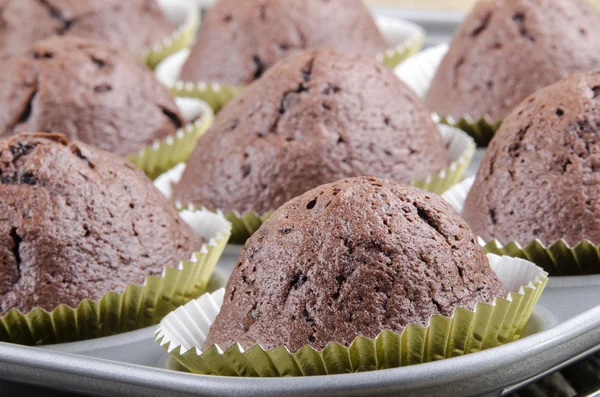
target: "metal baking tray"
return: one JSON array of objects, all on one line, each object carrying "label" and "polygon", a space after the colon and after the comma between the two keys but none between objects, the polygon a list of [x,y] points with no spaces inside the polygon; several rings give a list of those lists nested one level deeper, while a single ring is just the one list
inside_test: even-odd
[{"label": "metal baking tray", "polygon": [[[510,344],[470,355],[402,368],[361,373],[303,378],[289,378],[263,379],[205,376],[186,373],[154,342],[153,327],[116,336],[81,342],[43,347],[29,347],[0,343],[0,380],[29,384],[57,390],[103,396],[334,396],[390,396],[402,394],[408,396],[477,396],[482,395],[497,396],[567,364],[578,357],[595,351],[600,345],[600,276],[552,278],[529,324],[526,337]],[[232,269],[236,262],[240,247],[228,247],[219,265],[222,275]],[[0,383],[0,395],[14,395],[18,392],[32,394],[34,390],[8,383]],[[43,395],[51,395],[45,390]]]}]

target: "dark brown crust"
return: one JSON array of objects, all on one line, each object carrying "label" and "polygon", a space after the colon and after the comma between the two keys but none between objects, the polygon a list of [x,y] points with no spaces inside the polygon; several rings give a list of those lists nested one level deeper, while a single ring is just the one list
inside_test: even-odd
[{"label": "dark brown crust", "polygon": [[428,112],[416,96],[388,69],[373,59],[341,53],[333,50],[309,50],[291,56],[272,69],[260,80],[249,87],[222,110],[210,131],[200,139],[180,182],[174,189],[175,198],[184,203],[192,202],[209,207],[243,212],[253,210],[263,213],[276,208],[292,198],[320,185],[351,176],[372,175],[408,184],[411,180],[424,178],[448,166],[451,160],[441,137]]},{"label": "dark brown crust", "polygon": [[202,239],[179,218],[174,208],[152,185],[142,172],[120,157],[94,149],[84,144],[68,141],[63,135],[47,134],[22,134],[0,141],[0,316],[13,307],[26,312],[37,306],[50,311],[60,303],[76,307],[83,298],[98,299],[108,291],[122,292],[128,283],[142,283],[147,275],[159,275],[164,267],[173,267],[201,248]]},{"label": "dark brown crust", "polygon": [[71,139],[81,141],[111,152],[123,155],[135,152],[157,140],[174,134],[184,122],[170,93],[136,57],[125,51],[85,40],[55,37],[34,44],[27,53],[3,58],[0,70],[0,84],[3,88],[0,92],[0,138],[27,131],[59,132],[64,133]]},{"label": "dark brown crust", "polygon": [[476,233],[487,240],[496,238],[505,243],[515,240],[524,245],[537,238],[546,244],[551,244],[562,238],[573,246],[587,238],[595,244],[600,244],[600,121],[600,72],[594,72],[570,77],[539,91],[519,105],[506,119],[491,143],[478,171],[476,181],[467,198],[464,211],[465,218]]},{"label": "dark brown crust", "polygon": [[307,344],[320,350],[332,341],[347,346],[359,335],[374,337],[385,329],[401,332],[407,324],[425,325],[432,314],[451,315],[455,307],[474,308],[476,302],[491,302],[497,297],[505,297],[507,292],[489,266],[485,255],[468,226],[445,201],[435,195],[416,188],[402,186],[375,178],[359,177],[324,185],[286,203],[249,239],[227,284],[223,306],[210,330],[205,348],[217,344],[224,349],[238,342],[246,349],[257,343],[268,349],[283,345],[294,351]]},{"label": "dark brown crust", "polygon": [[489,115],[493,121],[501,120],[524,99],[539,89],[577,72],[590,71],[600,67],[600,15],[583,0],[495,0],[479,2],[454,35],[449,51],[439,68],[426,97],[426,104],[439,115],[459,117],[469,115],[476,119]]},{"label": "dark brown crust", "polygon": [[36,41],[55,35],[59,35],[84,38],[123,48],[137,55],[154,44],[159,42],[170,35],[175,30],[162,13],[155,0],[0,0],[0,55],[21,53]]},{"label": "dark brown crust", "polygon": [[360,0],[296,0],[292,1],[280,0],[220,0],[217,4],[208,11],[204,20],[197,40],[182,70],[181,77],[184,81],[194,81],[217,82],[229,84],[248,84],[261,76],[264,72],[278,61],[295,52],[310,48],[332,48],[373,57],[385,51],[386,44],[371,16]]}]

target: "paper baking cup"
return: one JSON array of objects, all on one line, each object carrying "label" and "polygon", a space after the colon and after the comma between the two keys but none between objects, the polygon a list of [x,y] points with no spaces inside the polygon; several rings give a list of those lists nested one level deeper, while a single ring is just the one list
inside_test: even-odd
[{"label": "paper baking cup", "polygon": [[128,154],[127,159],[139,168],[143,170],[152,180],[169,170],[179,163],[187,160],[195,148],[197,140],[207,131],[214,121],[214,114],[211,107],[202,101],[197,99],[185,98],[176,98],[177,105],[186,120],[190,121],[185,127],[178,130],[175,135],[170,136],[164,139],[155,141],[149,146],[141,149],[136,153]]},{"label": "paper baking cup", "polygon": [[547,273],[532,263],[517,258],[503,257],[490,254],[488,257],[492,268],[506,288],[511,291],[505,299],[497,298],[492,304],[478,303],[473,311],[457,307],[450,317],[439,315],[431,316],[427,326],[408,325],[401,334],[385,330],[374,339],[358,336],[348,348],[333,342],[320,351],[306,345],[293,354],[283,346],[268,351],[257,345],[247,350],[236,344],[224,352],[217,345],[201,351],[210,327],[220,310],[224,293],[223,289],[211,294],[206,294],[171,313],[162,320],[155,333],[156,341],[184,366],[194,373],[215,375],[263,377],[304,376],[335,374],[393,368],[450,358],[487,349],[519,339],[547,282]]},{"label": "paper baking cup", "polygon": [[177,28],[170,36],[165,38],[160,43],[155,43],[148,49],[143,52],[142,60],[153,70],[159,63],[170,55],[186,48],[190,47],[194,40],[197,31],[200,25],[200,9],[196,6],[192,0],[158,0],[158,4],[166,17]]},{"label": "paper baking cup", "polygon": [[[181,70],[190,53],[190,49],[184,49],[166,58],[157,67],[155,73],[157,78],[170,89],[173,95],[183,97],[192,97],[200,99],[208,103],[216,112],[220,109],[235,96],[243,90],[244,86],[234,86],[212,82],[203,82],[183,81],[179,79]],[[378,26],[387,42],[392,47],[387,51],[376,58],[388,67],[393,68],[409,57],[417,53],[423,45],[425,37],[425,32],[420,26],[398,18],[380,16],[375,18]]]},{"label": "paper baking cup", "polygon": [[[502,255],[525,259],[534,263],[541,267],[552,276],[568,276],[600,274],[600,246],[594,245],[590,240],[584,240],[572,248],[563,238],[546,247],[538,238],[524,246],[515,241],[504,244],[495,239],[487,242],[479,237],[480,243],[487,253]],[[442,196],[447,201],[462,215],[466,198],[476,178],[471,177],[452,188]]]},{"label": "paper baking cup", "polygon": [[[423,99],[429,90],[432,81],[441,62],[448,50],[448,44],[441,44],[416,54],[400,64],[395,70],[397,76]],[[479,147],[487,147],[487,146],[500,126],[502,121],[494,121],[489,117],[484,117],[477,120],[467,114],[458,119],[451,116],[446,116],[433,114],[433,117],[436,122],[447,124],[459,128],[472,136]]]},{"label": "paper baking cup", "polygon": [[194,253],[191,259],[182,261],[177,268],[165,268],[160,276],[148,276],[142,285],[129,284],[123,293],[107,292],[99,301],[84,299],[76,308],[60,305],[50,312],[36,308],[25,314],[13,309],[0,318],[0,341],[31,345],[43,345],[78,341],[117,334],[142,328],[156,324],[168,313],[204,293],[215,267],[230,236],[231,226],[222,216],[206,211],[185,211],[180,216],[187,222],[207,241],[199,252]]},{"label": "paper baking cup", "polygon": [[378,27],[390,47],[386,52],[377,56],[378,60],[388,67],[393,69],[406,59],[418,53],[424,43],[426,34],[424,30],[418,25],[402,19],[386,16],[376,16],[375,20]]},{"label": "paper baking cup", "polygon": [[[472,138],[460,130],[446,125],[439,125],[440,132],[444,140],[452,159],[451,166],[423,180],[415,180],[410,184],[440,195],[462,179],[466,170],[469,166],[475,152],[475,144]],[[259,214],[253,210],[242,214],[236,211],[221,210],[228,221],[232,223],[232,235],[230,242],[234,244],[242,244],[270,217],[272,210],[264,214]],[[172,185],[179,182],[185,169],[185,164],[181,163],[175,167],[158,177],[155,181],[155,185],[167,198],[172,199]],[[180,208],[192,208],[183,203],[175,203]]]}]

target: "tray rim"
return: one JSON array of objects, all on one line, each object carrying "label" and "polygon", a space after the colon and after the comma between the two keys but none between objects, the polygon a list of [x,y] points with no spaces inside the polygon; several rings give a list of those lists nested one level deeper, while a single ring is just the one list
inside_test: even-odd
[{"label": "tray rim", "polygon": [[[466,382],[467,377],[499,375],[503,378],[495,380],[499,388],[504,389],[554,367],[566,360],[560,353],[575,348],[578,355],[594,348],[600,338],[600,306],[582,313],[567,321],[554,327],[503,346],[464,356],[408,367],[352,374],[291,378],[238,378],[198,375],[130,364],[31,347],[0,343],[0,379],[44,385],[46,376],[61,374],[86,379],[73,389],[73,382],[66,382],[67,378],[58,380],[64,390],[89,392],[89,388],[81,389],[81,385],[93,385],[95,390],[109,390],[114,394],[118,393],[119,386],[126,385],[160,392],[197,393],[208,396],[262,396],[267,394],[304,395],[318,396],[333,395],[348,396],[370,390],[382,395],[392,395],[401,392],[418,395],[424,391],[428,395],[447,393],[450,387],[460,391],[463,396],[498,390],[481,390],[481,382]],[[542,365],[532,365],[532,360],[540,360],[539,355],[554,353],[552,359],[544,358]],[[502,374],[498,371],[505,368],[511,369]]]}]

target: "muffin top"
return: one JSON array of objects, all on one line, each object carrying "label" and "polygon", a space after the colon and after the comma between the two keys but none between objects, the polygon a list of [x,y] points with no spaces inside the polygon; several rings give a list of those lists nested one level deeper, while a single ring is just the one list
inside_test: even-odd
[{"label": "muffin top", "polygon": [[172,204],[157,191],[143,173],[121,157],[107,153],[78,142],[69,142],[62,134],[22,134],[0,141],[0,266],[0,316],[14,307],[25,313],[37,306],[50,311],[60,304],[76,307],[83,298],[98,299],[109,291],[122,292],[128,283],[142,283],[147,275],[159,275],[165,266],[176,267],[180,261],[201,248],[202,240],[191,228],[180,219]]},{"label": "muffin top", "polygon": [[138,55],[155,43],[159,42],[171,34],[174,28],[162,13],[155,0],[0,0],[0,11],[2,23],[0,25],[0,55],[19,53],[25,50],[34,42],[54,35],[81,37],[120,47]]},{"label": "muffin top", "polygon": [[482,247],[477,244],[473,233],[451,206],[438,196],[417,188],[404,186],[372,177],[358,177],[324,185],[290,201],[277,210],[247,242],[227,285],[222,308],[210,330],[205,347],[216,344],[225,349],[237,342],[246,349],[258,343],[267,350],[284,344],[293,352],[307,344],[320,350],[332,341],[347,346],[359,335],[373,338],[386,329],[401,333],[408,324],[426,326],[432,314],[451,315],[456,307],[473,309],[477,302],[491,302],[497,297],[506,297],[507,292],[490,267]]},{"label": "muffin top", "polygon": [[1,58],[0,85],[4,88],[0,92],[0,138],[27,131],[62,132],[70,139],[78,140],[102,149],[123,155],[134,152],[158,139],[173,135],[184,122],[168,90],[157,81],[151,72],[132,55],[127,52],[98,43],[70,38],[53,37],[36,43],[26,53]]},{"label": "muffin top", "polygon": [[539,91],[519,105],[505,120],[490,145],[478,171],[475,183],[465,202],[464,217],[476,233],[487,240],[495,238],[505,243],[515,240],[525,246],[536,238],[549,245],[562,238],[573,246],[587,238],[596,245],[600,244],[600,149],[600,71],[572,76]]},{"label": "muffin top", "polygon": [[286,58],[231,102],[219,113],[213,126],[200,140],[188,163],[180,183],[174,187],[174,196],[179,202],[200,204],[213,209],[266,212],[317,186],[351,176],[372,175],[407,184],[414,179],[423,179],[448,166],[451,160],[440,134],[429,113],[416,96],[388,69],[375,60],[332,50],[319,49],[304,51]]},{"label": "muffin top", "polygon": [[207,13],[195,44],[188,59],[182,68],[181,79],[187,81],[217,82],[235,85],[248,84],[257,79],[269,68],[278,61],[297,51],[310,48],[332,48],[373,57],[386,50],[386,43],[368,11],[360,0],[296,0],[292,1],[280,0],[220,0]]},{"label": "muffin top", "polygon": [[583,0],[495,0],[479,2],[461,25],[450,44],[450,48],[437,71],[426,98],[426,104],[439,115],[459,117],[470,114],[475,120],[488,115],[493,121],[501,120],[524,99],[539,89],[577,72],[590,71],[600,67],[600,15]]}]

